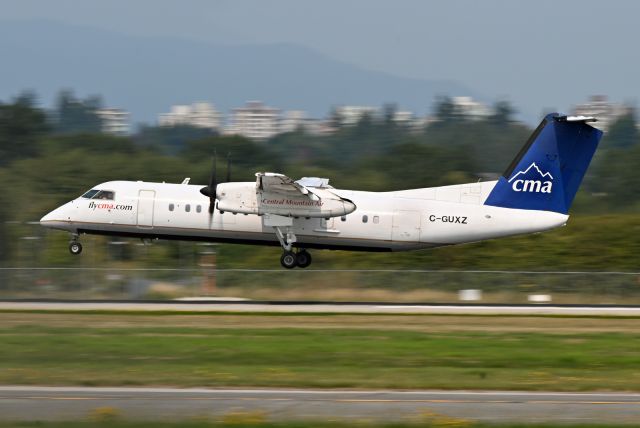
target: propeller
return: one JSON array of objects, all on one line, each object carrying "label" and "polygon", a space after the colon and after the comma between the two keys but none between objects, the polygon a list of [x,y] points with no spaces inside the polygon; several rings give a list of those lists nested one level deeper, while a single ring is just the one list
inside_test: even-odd
[{"label": "propeller", "polygon": [[[206,186],[200,189],[200,193],[209,198],[210,204],[209,202],[208,212],[210,216],[210,223],[212,222],[215,209],[216,200],[217,194],[217,185],[219,184],[217,181],[217,153],[214,149],[214,154],[212,160],[212,171],[210,177],[208,186]],[[229,152],[227,155],[227,161],[226,182],[229,182],[231,179],[231,156]]]},{"label": "propeller", "polygon": [[210,177],[208,186],[206,186],[200,189],[200,193],[208,197],[210,201],[208,211],[211,217],[210,219],[211,221],[214,211],[215,207],[217,184],[217,171],[216,167],[217,161],[217,154],[214,150],[214,154],[212,160],[212,171]]}]

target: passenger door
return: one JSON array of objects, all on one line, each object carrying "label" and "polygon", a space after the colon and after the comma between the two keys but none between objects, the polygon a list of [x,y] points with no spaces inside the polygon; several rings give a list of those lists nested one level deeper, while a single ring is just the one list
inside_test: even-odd
[{"label": "passenger door", "polygon": [[396,241],[410,241],[417,242],[420,240],[421,220],[421,216],[419,211],[409,211],[399,210],[394,212],[393,217],[392,240]]},{"label": "passenger door", "polygon": [[155,195],[155,191],[149,190],[140,190],[138,196],[137,219],[137,226],[141,228],[153,228],[154,205]]}]

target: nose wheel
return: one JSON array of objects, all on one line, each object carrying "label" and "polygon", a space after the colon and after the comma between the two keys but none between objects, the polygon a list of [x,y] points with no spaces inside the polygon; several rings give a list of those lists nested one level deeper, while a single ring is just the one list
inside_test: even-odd
[{"label": "nose wheel", "polygon": [[69,250],[71,254],[75,255],[79,255],[82,251],[83,248],[81,244],[78,239],[79,239],[79,234],[77,233],[72,233],[71,235],[71,239],[69,245]]},{"label": "nose wheel", "polygon": [[69,245],[69,250],[71,254],[75,255],[79,255],[82,251],[83,248],[80,242],[74,241],[72,241]]}]

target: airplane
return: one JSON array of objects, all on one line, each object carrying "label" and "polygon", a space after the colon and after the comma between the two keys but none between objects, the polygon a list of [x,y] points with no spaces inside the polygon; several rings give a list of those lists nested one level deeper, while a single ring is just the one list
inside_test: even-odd
[{"label": "airplane", "polygon": [[226,182],[217,183],[215,159],[209,184],[205,187],[189,184],[188,178],[179,184],[132,181],[111,181],[99,184],[80,196],[46,214],[40,221],[43,226],[71,232],[69,251],[76,256],[83,251],[79,238],[82,234],[107,235],[148,239],[166,239],[282,246],[281,266],[288,269],[309,267],[312,259],[308,249],[327,249],[365,251],[402,251],[423,249],[545,231],[566,225],[571,205],[603,133],[588,123],[597,121],[595,117],[562,115],[553,112],[545,117],[498,180],[428,188],[381,192],[373,192],[335,189],[326,178],[306,177],[296,181],[282,174],[266,172],[256,173],[256,182],[230,182],[228,162]]}]

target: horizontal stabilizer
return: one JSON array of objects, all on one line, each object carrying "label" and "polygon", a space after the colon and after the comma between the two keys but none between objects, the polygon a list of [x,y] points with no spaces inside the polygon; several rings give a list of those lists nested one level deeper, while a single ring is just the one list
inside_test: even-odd
[{"label": "horizontal stabilizer", "polygon": [[555,120],[560,122],[564,121],[569,122],[582,122],[586,123],[591,122],[597,122],[597,118],[596,118],[592,116],[587,116],[579,115],[577,116],[559,116],[555,118]]}]

